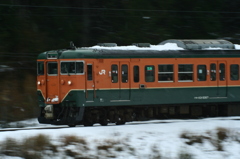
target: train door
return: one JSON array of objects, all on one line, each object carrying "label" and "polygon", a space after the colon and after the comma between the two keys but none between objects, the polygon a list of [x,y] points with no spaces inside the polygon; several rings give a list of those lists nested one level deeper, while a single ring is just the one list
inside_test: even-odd
[{"label": "train door", "polygon": [[59,99],[59,81],[58,68],[58,64],[57,60],[52,60],[47,62],[46,63],[47,68],[46,85],[46,98],[47,102],[60,102],[58,101]]},{"label": "train door", "polygon": [[210,64],[210,80],[211,86],[216,87],[217,87],[216,92],[215,90],[212,96],[215,97],[226,97],[227,95],[227,89],[226,72],[226,61],[211,61]]},{"label": "train door", "polygon": [[92,62],[87,62],[86,67],[86,79],[85,82],[86,80],[85,88],[86,86],[85,90],[86,100],[88,102],[93,102],[94,100],[95,93],[94,72],[94,63]]},{"label": "train door", "polygon": [[111,89],[112,91],[111,96],[111,100],[117,100],[121,101],[130,100],[130,88],[129,71],[129,62],[115,62],[111,64]]}]

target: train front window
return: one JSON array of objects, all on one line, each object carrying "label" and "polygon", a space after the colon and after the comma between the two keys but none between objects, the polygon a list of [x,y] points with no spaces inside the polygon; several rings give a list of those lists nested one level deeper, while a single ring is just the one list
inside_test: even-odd
[{"label": "train front window", "polygon": [[49,62],[48,65],[48,75],[57,75],[58,73],[58,66],[57,62]]},{"label": "train front window", "polygon": [[37,65],[37,75],[44,75],[44,62],[38,62]]},{"label": "train front window", "polygon": [[79,74],[83,74],[84,72],[84,63],[82,62],[76,62],[76,73]]},{"label": "train front window", "polygon": [[74,74],[83,74],[84,63],[82,62],[69,61],[65,62],[65,61],[63,62],[62,60],[61,65],[61,74],[65,75]]},{"label": "train front window", "polygon": [[61,74],[65,74],[74,73],[76,72],[75,66],[75,62],[61,62]]}]

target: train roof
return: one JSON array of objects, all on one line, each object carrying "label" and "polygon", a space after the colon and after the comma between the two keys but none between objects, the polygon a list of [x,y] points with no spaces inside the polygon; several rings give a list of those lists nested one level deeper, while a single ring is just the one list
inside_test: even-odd
[{"label": "train roof", "polygon": [[235,49],[235,45],[230,42],[225,40],[168,40],[163,42],[158,45],[152,45],[145,43],[136,44],[129,46],[118,46],[114,43],[102,43],[98,46],[78,48],[73,47],[68,49],[60,50],[55,50],[46,52],[39,54],[38,59],[65,59],[88,58],[99,58],[97,59],[106,58],[194,58],[207,57],[211,58],[218,57],[240,57],[240,50]]}]

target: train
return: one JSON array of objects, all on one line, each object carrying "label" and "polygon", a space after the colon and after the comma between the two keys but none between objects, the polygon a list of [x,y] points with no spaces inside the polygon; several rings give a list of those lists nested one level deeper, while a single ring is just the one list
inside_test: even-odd
[{"label": "train", "polygon": [[162,42],[156,45],[152,45],[148,43],[134,43],[128,46],[119,46],[115,43],[101,43],[92,47],[82,47],[78,48],[71,42],[69,47],[65,49],[47,51],[39,54],[37,58],[37,96],[40,113],[37,120],[42,124],[67,125],[71,127],[78,125],[92,126],[97,123],[103,126],[113,123],[120,125],[133,121],[142,121],[156,119],[179,118],[191,118],[225,116],[235,116],[240,115],[240,78],[239,74],[240,56],[240,50],[235,48],[235,45],[229,41],[220,39],[170,39]]}]

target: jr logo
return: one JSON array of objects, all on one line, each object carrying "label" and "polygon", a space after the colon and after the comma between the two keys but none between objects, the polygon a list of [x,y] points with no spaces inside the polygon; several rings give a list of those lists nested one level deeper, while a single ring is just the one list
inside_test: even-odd
[{"label": "jr logo", "polygon": [[103,70],[99,71],[99,75],[105,75],[106,74],[106,70],[102,69]]}]

